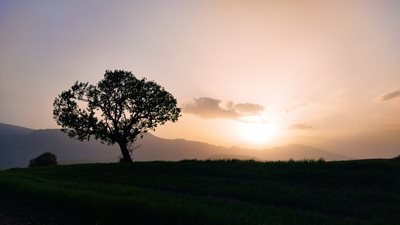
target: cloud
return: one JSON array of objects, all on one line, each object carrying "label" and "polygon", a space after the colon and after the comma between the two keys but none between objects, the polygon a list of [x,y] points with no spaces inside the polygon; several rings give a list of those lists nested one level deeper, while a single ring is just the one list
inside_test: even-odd
[{"label": "cloud", "polygon": [[381,102],[382,101],[386,101],[391,100],[396,98],[400,98],[400,90],[398,90],[396,91],[390,92],[385,94],[380,97]]},{"label": "cloud", "polygon": [[249,103],[237,103],[229,102],[225,103],[220,100],[206,97],[202,97],[200,98],[196,98],[191,102],[183,106],[183,112],[192,114],[200,116],[200,117],[209,119],[216,118],[237,119],[243,116],[257,115],[263,110],[263,106],[257,104]]},{"label": "cloud", "polygon": [[303,130],[308,130],[313,129],[313,127],[309,125],[305,124],[302,124],[298,123],[300,124],[292,124],[294,125],[290,126],[290,129]]},{"label": "cloud", "polygon": [[259,114],[257,113],[263,110],[263,108],[261,105],[250,103],[239,103],[234,106],[234,107],[238,112],[242,114],[246,114],[250,115]]}]

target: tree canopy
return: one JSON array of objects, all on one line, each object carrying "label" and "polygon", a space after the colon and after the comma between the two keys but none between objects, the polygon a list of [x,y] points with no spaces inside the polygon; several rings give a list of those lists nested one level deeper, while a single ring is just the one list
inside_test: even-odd
[{"label": "tree canopy", "polygon": [[53,166],[58,164],[56,155],[53,155],[55,154],[48,152],[46,152],[42,154],[31,160],[30,159],[29,166],[30,167],[48,166]]},{"label": "tree canopy", "polygon": [[131,72],[120,70],[111,71],[107,70],[103,79],[94,85],[77,81],[69,90],[64,91],[55,98],[53,114],[57,124],[61,126],[61,130],[65,132],[71,137],[76,138],[82,141],[92,138],[99,139],[102,143],[113,144],[118,143],[121,150],[123,162],[131,162],[132,145],[140,137],[149,130],[154,130],[159,125],[163,124],[168,121],[176,122],[180,116],[181,109],[177,107],[177,100],[168,92],[156,82],[146,80],[146,78],[138,79]]}]

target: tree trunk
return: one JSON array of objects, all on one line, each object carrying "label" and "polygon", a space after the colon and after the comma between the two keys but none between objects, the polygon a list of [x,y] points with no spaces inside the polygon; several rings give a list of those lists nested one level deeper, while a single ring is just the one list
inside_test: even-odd
[{"label": "tree trunk", "polygon": [[121,142],[117,143],[119,144],[122,155],[122,159],[121,162],[127,162],[131,163],[132,161],[131,157],[129,153],[129,150],[127,148],[127,143]]}]

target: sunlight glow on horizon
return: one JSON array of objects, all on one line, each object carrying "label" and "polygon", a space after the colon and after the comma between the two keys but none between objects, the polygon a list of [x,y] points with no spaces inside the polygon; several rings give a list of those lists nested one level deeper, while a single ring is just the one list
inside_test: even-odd
[{"label": "sunlight glow on horizon", "polygon": [[[52,102],[60,92],[69,88],[76,81],[95,83],[102,79],[105,70],[121,69],[131,71],[139,78],[143,77],[155,81],[176,97],[180,106],[192,102],[192,107],[183,112],[177,123],[168,123],[157,128],[155,135],[165,138],[179,138],[204,142],[219,146],[228,146],[266,148],[272,145],[305,144],[343,153],[357,149],[367,156],[397,153],[400,148],[400,60],[400,1],[387,0],[317,1],[190,1],[64,1],[39,0],[24,2],[9,0],[0,1],[0,122],[41,129],[59,128],[52,117]],[[347,143],[354,140],[353,147],[338,144],[338,140]]]},{"label": "sunlight glow on horizon", "polygon": [[260,116],[249,116],[243,118],[243,120],[238,122],[238,136],[242,139],[252,144],[258,145],[262,145],[270,142],[279,135],[279,131],[278,126],[275,121],[266,121]]}]

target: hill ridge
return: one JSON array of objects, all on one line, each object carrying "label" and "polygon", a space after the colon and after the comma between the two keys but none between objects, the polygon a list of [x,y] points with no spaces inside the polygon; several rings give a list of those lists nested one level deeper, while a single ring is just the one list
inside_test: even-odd
[{"label": "hill ridge", "polygon": [[[81,142],[75,139],[70,138],[58,129],[42,129],[36,130],[30,129],[22,130],[18,135],[6,135],[0,136],[0,169],[15,167],[27,167],[29,160],[44,152],[48,151],[56,154],[61,164],[75,163],[116,162],[120,153],[118,147],[105,145],[95,140]],[[253,158],[259,160],[284,160],[293,159],[297,160],[302,159],[316,159],[323,158],[326,160],[337,160],[350,159],[350,157],[303,145],[290,145],[268,149],[261,150],[236,147],[229,148],[202,142],[182,139],[166,139],[150,134],[146,134],[143,140],[140,141],[141,147],[136,150],[133,155],[133,159],[137,161],[151,161],[155,160],[168,161],[176,161],[186,159],[209,159],[219,155],[225,158]],[[13,130],[14,126],[0,124],[0,130],[4,131],[8,129]]]}]

